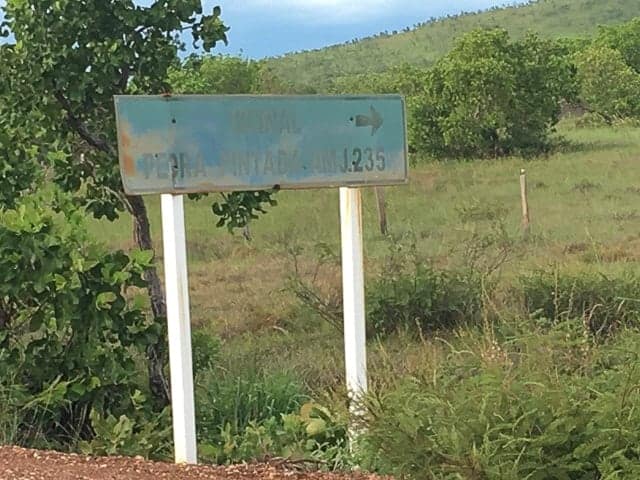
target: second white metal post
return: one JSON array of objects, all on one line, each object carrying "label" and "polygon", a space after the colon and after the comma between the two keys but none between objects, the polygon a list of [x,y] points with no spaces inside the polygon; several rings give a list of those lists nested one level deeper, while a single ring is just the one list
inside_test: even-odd
[{"label": "second white metal post", "polygon": [[183,195],[162,194],[161,200],[165,274],[165,279],[170,365],[172,413],[175,456],[175,462],[193,464],[197,463],[197,456],[191,339],[189,296]]},{"label": "second white metal post", "polygon": [[352,415],[357,415],[359,411],[357,402],[367,390],[366,340],[365,327],[364,271],[363,260],[363,238],[361,196],[360,189],[342,187],[340,191],[340,205],[342,260],[344,325],[346,381],[351,403],[350,408]]}]

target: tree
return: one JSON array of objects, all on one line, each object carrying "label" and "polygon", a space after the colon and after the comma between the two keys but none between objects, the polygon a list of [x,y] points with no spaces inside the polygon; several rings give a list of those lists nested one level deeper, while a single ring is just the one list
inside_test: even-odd
[{"label": "tree", "polygon": [[[203,14],[201,0],[154,0],[144,7],[130,0],[6,0],[5,18],[0,27],[4,36],[11,34],[14,39],[0,47],[0,63],[4,66],[0,82],[0,118],[8,118],[10,138],[2,139],[3,145],[35,155],[40,165],[49,167],[54,182],[67,191],[73,192],[77,202],[98,218],[114,219],[126,211],[132,215],[135,242],[141,250],[153,250],[148,214],[142,197],[124,194],[117,163],[113,94],[158,94],[170,91],[167,75],[169,68],[178,63],[178,52],[184,49],[183,35],[189,31],[194,46],[209,51],[226,38],[227,28],[221,19],[221,9],[215,6],[209,14]],[[151,390],[163,405],[168,401],[168,386],[163,373],[166,339],[161,336],[156,344],[150,346],[147,352]],[[151,263],[145,273],[153,318],[163,325],[166,311],[162,287],[155,265]],[[256,202],[246,205],[240,200],[233,205],[241,209],[224,209],[221,223],[241,221],[254,213]],[[29,140],[23,138],[15,132],[22,132]]]},{"label": "tree", "polygon": [[393,93],[402,94],[408,96],[413,96],[424,88],[424,83],[427,72],[426,68],[419,67],[409,64],[405,64],[397,66],[393,66],[384,72],[380,73],[366,73],[355,75],[344,76],[333,79],[330,88],[331,93],[340,94],[384,94]]},{"label": "tree", "polygon": [[241,94],[256,93],[260,64],[257,62],[232,56],[219,55],[217,56],[191,56],[179,67],[170,69],[168,79],[174,92],[178,93],[199,94]]},{"label": "tree", "polygon": [[213,56],[209,55],[201,56],[191,55],[180,65],[169,70],[169,81],[175,93],[196,94],[277,94],[316,93],[311,89],[294,85],[279,78],[265,61],[255,61],[234,56],[222,55]]},{"label": "tree", "polygon": [[[31,190],[42,179],[42,171],[34,160],[34,149],[38,149],[36,141],[25,132],[13,129],[10,118],[0,115],[0,208],[13,208],[22,194]],[[27,148],[15,149],[16,142]],[[4,111],[0,106],[0,112]]]},{"label": "tree", "polygon": [[636,73],[640,74],[640,17],[638,17],[622,25],[601,27],[598,35],[595,41],[596,45],[607,47],[617,50],[621,53],[625,63],[633,69]]},{"label": "tree", "polygon": [[625,63],[625,58],[620,51],[596,44],[575,56],[578,73],[578,80],[580,87],[580,98],[588,110],[601,116],[609,122],[619,119],[640,116],[640,75]]},{"label": "tree", "polygon": [[450,53],[440,61],[427,73],[423,89],[410,100],[410,140],[413,149],[433,156],[470,157],[498,156],[519,153],[528,154],[547,149],[550,133],[560,117],[562,99],[575,95],[574,73],[564,49],[553,42],[542,40],[534,35],[528,35],[523,40],[512,42],[504,29],[474,31],[464,36]]}]

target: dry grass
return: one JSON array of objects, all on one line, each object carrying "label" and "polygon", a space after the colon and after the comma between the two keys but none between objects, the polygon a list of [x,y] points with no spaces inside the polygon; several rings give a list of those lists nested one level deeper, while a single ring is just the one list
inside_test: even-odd
[{"label": "dry grass", "polygon": [[[601,269],[617,270],[640,258],[637,205],[640,188],[640,130],[628,127],[579,129],[566,122],[561,131],[576,147],[531,161],[516,158],[462,163],[424,164],[411,169],[409,186],[386,189],[391,237],[385,238],[378,233],[374,192],[364,191],[365,255],[367,276],[377,276],[392,246],[415,243],[417,253],[444,266],[465,261],[477,243],[491,233],[496,224],[501,222],[514,242],[510,261],[503,266],[503,282],[507,285],[520,272],[557,264],[576,267],[597,263]],[[311,384],[341,385],[342,343],[341,333],[300,307],[286,282],[294,270],[291,252],[296,252],[300,276],[324,296],[340,295],[338,193],[333,190],[284,192],[278,194],[279,205],[251,226],[253,242],[215,227],[209,199],[186,203],[192,315],[194,324],[223,336],[226,350],[234,354],[228,368],[248,362],[295,370]],[[431,343],[428,349],[408,339],[371,347],[372,368],[386,370],[392,376],[412,371],[411,365],[428,361],[423,351],[438,351]],[[116,224],[94,223],[96,237],[115,247],[131,246],[130,221],[122,218]],[[519,169],[527,168],[533,229],[527,241],[522,240],[520,228]],[[156,198],[148,199],[156,246],[161,244],[159,206]],[[333,259],[315,275],[319,251],[330,252]]]}]

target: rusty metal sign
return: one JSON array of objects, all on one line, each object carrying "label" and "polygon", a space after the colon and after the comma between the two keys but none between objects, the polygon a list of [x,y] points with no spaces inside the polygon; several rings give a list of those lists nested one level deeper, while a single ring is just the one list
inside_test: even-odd
[{"label": "rusty metal sign", "polygon": [[404,98],[394,95],[370,96],[188,96],[115,96],[120,167],[125,191],[130,194],[177,193],[351,186],[388,185],[405,183],[407,179],[407,148]]}]

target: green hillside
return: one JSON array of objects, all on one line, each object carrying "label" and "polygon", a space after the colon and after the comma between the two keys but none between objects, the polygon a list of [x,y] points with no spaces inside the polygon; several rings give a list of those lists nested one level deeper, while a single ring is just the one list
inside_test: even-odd
[{"label": "green hillside", "polygon": [[472,13],[428,23],[413,30],[394,34],[384,34],[352,43],[334,46],[319,50],[293,54],[269,60],[270,65],[278,75],[298,85],[311,85],[323,89],[335,78],[359,73],[384,70],[390,66],[406,63],[417,65],[429,65],[448,51],[454,42],[461,34],[480,27],[503,27],[516,37],[532,30],[548,37],[572,37],[592,35],[600,25],[621,23],[640,15],[640,0],[541,0],[524,6],[515,6],[478,13]]}]

